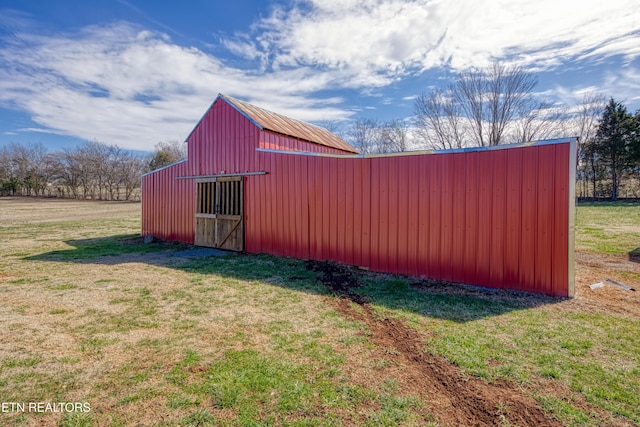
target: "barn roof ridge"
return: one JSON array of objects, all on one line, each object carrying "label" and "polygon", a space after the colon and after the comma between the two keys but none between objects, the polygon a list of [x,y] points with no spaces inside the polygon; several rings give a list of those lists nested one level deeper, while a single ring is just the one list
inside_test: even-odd
[{"label": "barn roof ridge", "polygon": [[219,94],[214,103],[219,99],[222,99],[246,117],[257,126],[261,129],[267,130],[313,143],[341,150],[352,153],[358,153],[358,150],[353,147],[342,139],[328,130],[319,126],[259,107],[247,102],[223,94]]}]

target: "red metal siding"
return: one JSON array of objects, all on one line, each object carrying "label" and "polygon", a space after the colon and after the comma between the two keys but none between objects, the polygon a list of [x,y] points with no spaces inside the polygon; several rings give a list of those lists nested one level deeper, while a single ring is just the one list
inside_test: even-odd
[{"label": "red metal siding", "polygon": [[[188,161],[145,175],[142,181],[143,201],[142,205],[143,235],[153,235],[160,238],[190,243],[194,241],[194,207],[195,187],[194,180],[183,178],[202,175],[229,174],[278,169],[276,163],[265,165],[266,169],[256,166],[256,147],[303,151],[345,154],[341,150],[296,139],[268,131],[262,131],[251,121],[223,99],[218,99],[205,114],[188,138]],[[302,258],[309,256],[302,248],[309,245],[304,240],[308,238],[305,222],[298,222],[293,230],[278,215],[278,211],[294,209],[303,211],[302,195],[282,196],[289,178],[280,176],[280,196],[277,207],[265,213],[264,224],[271,223],[271,218],[281,219],[277,227],[267,232],[285,234],[294,240],[293,245]],[[264,205],[272,189],[263,189],[255,195],[251,192],[245,192],[254,204]],[[291,170],[291,177],[299,174],[304,165],[301,159]],[[283,253],[283,249],[279,247],[269,247],[268,253]]]},{"label": "red metal siding", "polygon": [[143,176],[143,234],[189,243],[194,239],[195,180],[180,177],[265,171],[266,175],[245,176],[245,247],[248,252],[262,252],[306,259],[327,260],[366,267],[377,271],[406,274],[441,280],[567,296],[572,293],[572,253],[570,219],[572,215],[570,178],[575,169],[571,164],[573,143],[539,144],[506,149],[367,158],[319,156],[256,151],[257,148],[335,154],[341,151],[259,128],[221,98],[208,111],[188,138],[189,160]]},{"label": "red metal siding", "polygon": [[224,173],[228,174],[255,171],[255,150],[258,146],[259,129],[249,120],[227,103],[219,100],[210,109],[191,134],[188,140],[188,151],[189,173],[185,174],[194,176],[201,175],[208,175]]},{"label": "red metal siding", "polygon": [[362,266],[376,271],[414,275],[440,280],[566,296],[570,294],[569,253],[569,211],[570,143],[482,151],[369,158],[342,158],[258,152],[258,164],[269,174],[248,177],[248,194],[256,187],[265,197],[249,197],[247,202],[246,249],[250,252],[264,252],[307,259],[326,260]]},{"label": "red metal siding", "polygon": [[142,236],[151,235],[163,239],[188,243],[194,243],[194,196],[195,188],[193,180],[180,180],[175,178],[188,174],[188,162],[182,162],[143,176],[142,181]]},{"label": "red metal siding", "polygon": [[275,150],[297,151],[306,152],[312,152],[332,154],[352,154],[341,150],[318,144],[298,139],[293,137],[280,134],[267,130],[261,130],[259,133],[259,148]]}]

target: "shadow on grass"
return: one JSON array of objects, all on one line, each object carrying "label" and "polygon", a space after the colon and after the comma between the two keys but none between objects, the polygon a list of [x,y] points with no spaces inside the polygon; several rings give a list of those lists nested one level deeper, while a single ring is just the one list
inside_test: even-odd
[{"label": "shadow on grass", "polygon": [[220,256],[220,251],[216,251],[214,256],[201,256],[210,253],[189,245],[160,241],[144,243],[143,239],[135,235],[119,235],[110,237],[65,241],[73,248],[48,252],[23,258],[30,261],[71,262],[83,264],[117,265],[135,262],[171,268],[193,274],[222,276],[247,281],[257,281],[302,292],[324,295],[335,295],[347,298],[359,304],[366,302],[394,310],[401,310],[426,316],[458,322],[465,322],[499,315],[516,310],[528,309],[560,302],[564,299],[522,292],[490,289],[467,285],[439,282],[412,277],[368,272],[352,267],[325,262],[307,261],[261,254],[257,255],[227,252]]},{"label": "shadow on grass", "polygon": [[633,262],[640,263],[640,247],[634,249],[628,253],[629,260]]}]

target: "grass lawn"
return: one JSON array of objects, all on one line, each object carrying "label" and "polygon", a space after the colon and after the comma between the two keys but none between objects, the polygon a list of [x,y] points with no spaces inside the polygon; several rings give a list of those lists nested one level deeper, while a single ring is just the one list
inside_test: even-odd
[{"label": "grass lawn", "polygon": [[[185,245],[160,242],[145,244],[137,238],[140,227],[140,204],[0,198],[0,402],[25,403],[26,408],[2,406],[0,425],[115,426],[379,426],[528,425],[631,426],[640,424],[640,297],[613,285],[593,290],[587,285],[610,277],[640,289],[640,265],[628,257],[640,244],[640,206],[603,203],[578,207],[576,222],[576,299],[566,300],[512,292],[502,292],[359,271],[349,268],[262,255],[190,256]],[[91,410],[29,411],[29,403],[76,402]]]},{"label": "grass lawn", "polygon": [[636,202],[595,202],[580,204],[577,209],[576,220],[576,249],[593,252],[618,255],[627,255],[632,251],[636,251],[640,257],[640,204]]}]

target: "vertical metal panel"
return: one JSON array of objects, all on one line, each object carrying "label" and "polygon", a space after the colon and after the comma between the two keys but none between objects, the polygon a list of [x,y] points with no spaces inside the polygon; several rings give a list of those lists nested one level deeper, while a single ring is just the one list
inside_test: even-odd
[{"label": "vertical metal panel", "polygon": [[329,238],[329,260],[339,262],[338,253],[338,228],[337,226],[339,219],[338,211],[339,205],[336,195],[338,195],[341,190],[338,180],[338,165],[339,159],[335,158],[330,158],[329,176],[324,177],[329,183],[329,196],[331,201],[329,203],[329,220],[328,224],[329,232],[328,236]]},{"label": "vertical metal panel", "polygon": [[409,174],[410,172],[410,162],[408,157],[395,157],[397,168],[397,183],[398,187],[394,191],[397,198],[397,205],[396,214],[393,219],[395,223],[393,230],[396,236],[394,240],[396,247],[396,271],[400,271],[405,272],[409,271],[409,260],[410,256],[409,249],[409,229],[408,225],[409,221],[409,186],[405,183],[412,178]]},{"label": "vertical metal panel", "polygon": [[440,237],[439,261],[440,269],[440,276],[442,280],[451,281],[452,261],[452,239],[453,235],[452,228],[452,221],[454,213],[453,208],[453,184],[455,171],[453,167],[453,155],[447,156],[439,156],[440,162]]},{"label": "vertical metal panel", "polygon": [[309,190],[308,179],[308,158],[300,156],[301,157],[296,156],[296,175],[299,179],[297,187],[297,203],[296,212],[299,216],[298,235],[298,258],[309,259],[309,213],[308,194]]},{"label": "vertical metal panel", "polygon": [[509,288],[515,286],[519,281],[520,257],[520,244],[522,236],[522,186],[523,150],[507,150],[506,170],[505,219],[504,274],[504,287]]},{"label": "vertical metal panel", "polygon": [[320,249],[321,245],[320,239],[322,226],[321,220],[322,208],[322,193],[320,184],[321,178],[320,162],[316,161],[308,161],[308,179],[309,201],[308,199],[310,224],[309,223],[310,237],[309,235],[310,244],[309,259],[320,259],[321,253]]},{"label": "vertical metal panel", "polygon": [[335,176],[336,184],[333,194],[334,198],[334,202],[336,209],[336,220],[333,226],[336,232],[335,255],[336,260],[340,260],[344,263],[348,263],[345,247],[345,239],[347,222],[346,211],[346,206],[347,202],[346,197],[346,188],[348,184],[346,181],[345,163],[341,161],[343,159],[336,159],[336,172]]},{"label": "vertical metal panel", "polygon": [[380,159],[376,158],[371,159],[371,214],[370,227],[371,225],[371,239],[370,246],[371,250],[370,257],[370,268],[379,271],[381,268],[381,259],[380,248],[387,242],[383,239],[386,237],[386,217],[381,210],[381,205],[386,198],[386,191],[384,171],[380,171]]},{"label": "vertical metal panel", "polygon": [[479,157],[481,153],[475,152],[470,153],[466,153],[465,182],[465,207],[466,205],[464,225],[465,229],[464,248],[464,258],[463,262],[464,268],[464,283],[471,283],[476,280],[477,274],[478,230],[478,177]]},{"label": "vertical metal panel", "polygon": [[330,250],[331,245],[330,240],[330,218],[331,196],[331,189],[329,176],[335,171],[331,170],[331,159],[324,157],[320,163],[322,163],[321,170],[323,173],[320,179],[319,183],[322,189],[321,202],[320,204],[322,215],[320,219],[320,224],[322,225],[319,236],[321,244],[320,249],[320,257],[324,260],[331,260],[332,256]]},{"label": "vertical metal panel", "polygon": [[391,252],[391,235],[390,226],[392,210],[388,208],[393,200],[390,197],[390,192],[397,190],[397,183],[392,168],[392,162],[386,161],[392,159],[376,158],[377,171],[380,175],[379,186],[380,196],[378,200],[377,210],[379,219],[378,227],[379,241],[377,249],[377,262],[375,269],[381,271],[391,271],[390,264],[394,256]]},{"label": "vertical metal panel", "polygon": [[506,236],[505,230],[506,210],[506,150],[497,150],[493,153],[493,164],[492,171],[493,175],[492,184],[492,193],[491,244],[489,280],[493,287],[502,288],[504,283],[504,248]]},{"label": "vertical metal panel", "polygon": [[365,267],[371,266],[371,251],[370,249],[372,244],[371,227],[372,216],[371,215],[371,197],[373,190],[371,176],[371,159],[363,159],[363,161],[358,163],[358,173],[360,177],[362,192],[360,197],[356,199],[362,205],[357,209],[363,214],[356,220],[361,221],[361,235],[359,236],[360,254],[360,259],[358,265]]},{"label": "vertical metal panel", "polygon": [[[569,252],[567,249],[568,235],[569,207],[570,199],[568,195],[569,191],[569,180],[570,144],[554,145],[555,150],[556,166],[555,174],[554,211],[555,212],[553,230],[552,253],[552,276],[551,280],[554,285],[565,281],[569,275]],[[565,294],[560,296],[570,296],[570,290],[568,286]]]},{"label": "vertical metal panel", "polygon": [[430,212],[431,212],[430,193],[430,171],[429,169],[431,157],[430,158],[420,159],[416,180],[419,188],[419,219],[417,232],[419,233],[418,246],[418,260],[417,275],[425,277],[429,277],[430,270],[429,257],[429,243],[428,238],[431,221]]},{"label": "vertical metal panel", "polygon": [[[265,240],[263,244],[263,250],[268,253],[274,253],[274,242],[277,229],[273,216],[274,209],[273,205],[276,199],[275,190],[276,187],[270,182],[275,180],[274,175],[277,171],[275,167],[275,157],[268,155],[261,156],[266,160],[262,166],[264,170],[272,171],[269,175],[268,180],[259,180],[261,181],[265,181],[263,186],[261,186],[263,196],[261,200],[261,211],[254,214],[262,216],[263,214],[265,218],[264,225],[264,234]],[[252,236],[246,236],[249,238],[255,238]]]},{"label": "vertical metal panel", "polygon": [[289,193],[285,193],[285,188],[288,184],[284,176],[286,172],[285,165],[286,156],[277,156],[275,159],[275,165],[273,171],[273,176],[276,178],[277,184],[273,197],[276,203],[275,204],[276,209],[272,211],[273,220],[277,222],[276,234],[273,242],[276,244],[275,253],[279,255],[286,255],[285,251],[286,247],[283,243],[285,237],[285,233],[288,233],[290,226],[288,219],[285,215],[287,213],[286,209],[288,200],[284,197]]},{"label": "vertical metal panel", "polygon": [[428,242],[428,247],[424,266],[427,267],[426,273],[427,277],[440,277],[440,258],[439,254],[440,246],[440,224],[441,218],[440,197],[440,193],[439,189],[441,184],[440,163],[440,156],[433,156],[428,159],[426,166],[428,172],[429,198],[429,219],[427,233],[423,236]]},{"label": "vertical metal panel", "polygon": [[457,153],[453,155],[452,173],[453,175],[451,179],[453,187],[452,193],[453,197],[452,204],[452,253],[450,262],[451,266],[451,280],[455,282],[464,282],[464,265],[465,235],[466,190],[466,154],[462,153]]},{"label": "vertical metal panel", "polygon": [[536,219],[537,209],[537,190],[539,158],[538,157],[538,147],[527,147],[522,150],[522,191],[521,214],[521,236],[519,256],[519,277],[518,282],[527,288],[521,290],[535,291],[534,282],[535,284],[536,244],[537,223]]},{"label": "vertical metal panel", "polygon": [[555,155],[555,147],[551,145],[539,147],[538,151],[539,161],[539,167],[537,197],[538,199],[536,217],[537,222],[536,227],[537,229],[535,251],[536,262],[535,269],[535,286],[534,288],[536,292],[547,293],[551,292],[552,244],[553,239],[552,234],[554,230],[553,224],[554,216],[553,204],[554,200],[553,194]]},{"label": "vertical metal panel", "polygon": [[574,280],[575,266],[574,260],[575,256],[575,222],[576,206],[575,193],[577,161],[577,140],[573,140],[570,144],[569,150],[568,175],[567,184],[568,192],[566,199],[568,203],[568,220],[566,225],[568,229],[567,249],[568,255],[567,268],[568,266],[567,286],[558,285],[557,289],[568,293],[561,296],[574,296],[575,286]]},{"label": "vertical metal panel", "polygon": [[343,179],[341,180],[344,191],[344,218],[339,222],[344,224],[344,230],[343,234],[344,238],[344,262],[348,264],[355,264],[356,253],[360,249],[355,247],[354,236],[355,224],[357,220],[354,217],[355,193],[354,195],[355,168],[351,167],[354,163],[342,160],[341,163],[342,167]]},{"label": "vertical metal panel", "polygon": [[[406,195],[408,199],[407,216],[407,256],[407,270],[408,274],[417,276],[419,271],[419,241],[418,237],[420,233],[419,227],[420,217],[419,201],[421,182],[418,180],[417,184],[407,186]],[[407,158],[407,164],[406,169],[408,177],[404,180],[416,180],[419,176],[419,158],[411,156]]]}]

